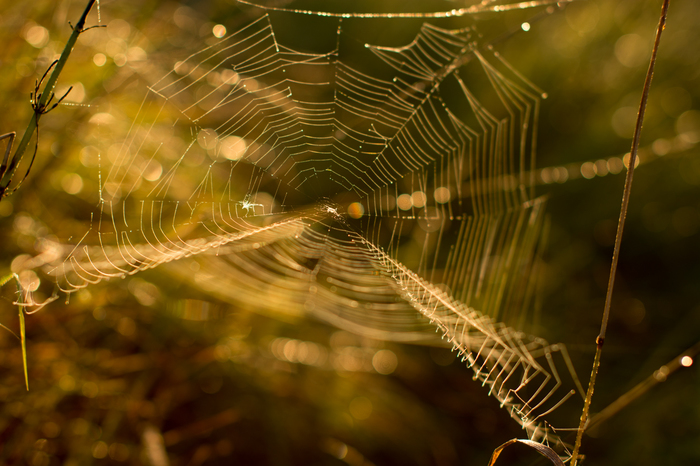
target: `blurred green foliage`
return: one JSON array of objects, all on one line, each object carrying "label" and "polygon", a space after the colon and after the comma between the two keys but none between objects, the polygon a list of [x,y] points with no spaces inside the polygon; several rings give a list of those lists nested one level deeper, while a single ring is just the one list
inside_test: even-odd
[{"label": "blurred green foliage", "polygon": [[[0,390],[0,462],[7,465],[160,464],[159,455],[166,451],[169,464],[377,464],[486,464],[493,448],[521,432],[471,378],[471,373],[446,350],[372,341],[313,322],[279,320],[222,303],[155,270],[85,289],[26,318],[31,392],[25,392],[20,343],[7,331],[0,332],[2,379]],[[661,3],[654,0],[580,0],[496,45],[503,58],[549,94],[540,117],[538,167],[566,167],[568,179],[537,187],[549,195],[550,229],[536,319],[529,324],[534,334],[567,344],[581,379],[588,375],[600,320],[624,174],[583,177],[580,164],[625,154]],[[700,333],[699,265],[700,203],[700,36],[700,3],[680,0],[673,3],[662,42],[642,140],[642,163],[635,177],[609,331],[592,409],[599,411],[696,341]],[[60,79],[57,93],[74,84],[74,106],[62,106],[42,119],[38,160],[22,190],[0,203],[1,269],[43,253],[47,241],[63,241],[90,228],[90,214],[98,203],[97,164],[80,157],[93,130],[89,120],[97,114],[110,114],[109,95],[141,92],[176,61],[205,45],[215,24],[225,24],[231,32],[255,14],[232,1],[187,2],[191,19],[184,27],[172,21],[181,4],[167,1],[121,2],[101,1],[99,22],[109,27],[84,33]],[[692,464],[700,461],[700,376],[696,365],[675,374],[583,440],[590,463],[618,465]],[[83,2],[63,0],[7,3],[1,12],[0,132],[22,131],[31,114],[28,96],[71,32],[67,22],[79,18]],[[483,15],[483,30],[517,30],[533,11]],[[365,7],[372,11],[452,9],[457,3],[386,2]],[[13,286],[4,288],[0,324],[19,329]],[[371,362],[386,349],[396,356],[396,369],[383,376]],[[326,356],[304,362],[284,356],[287,343]],[[128,73],[127,52],[137,46],[148,58]],[[498,464],[532,464],[532,458],[504,457]],[[326,2],[307,2],[299,8],[328,9]],[[471,24],[471,18],[453,19],[452,25]],[[305,31],[307,41],[314,42],[314,31]],[[132,123],[120,120],[116,132]],[[94,10],[87,25],[99,20]]]}]

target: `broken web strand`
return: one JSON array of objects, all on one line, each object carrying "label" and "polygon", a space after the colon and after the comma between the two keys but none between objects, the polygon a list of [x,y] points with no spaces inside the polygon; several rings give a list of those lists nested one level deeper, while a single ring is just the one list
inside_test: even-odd
[{"label": "broken web strand", "polygon": [[[438,326],[473,368],[476,376],[525,428],[530,437],[560,442],[543,419],[571,395],[553,401],[561,380],[551,362],[551,350],[543,340],[531,340],[487,316],[518,307],[524,284],[514,272],[528,270],[542,223],[542,201],[528,197],[521,183],[534,155],[533,127],[539,99],[529,82],[507,79],[484,58],[472,29],[446,30],[426,23],[413,43],[403,47],[366,47],[395,73],[394,81],[345,64],[339,45],[330,53],[302,53],[278,43],[267,14],[240,31],[178,63],[173,71],[151,86],[104,182],[108,187],[96,227],[100,247],[76,247],[61,271],[68,291],[103,280],[196,258],[203,272],[190,278],[199,288],[230,300],[259,304],[260,292],[269,295],[269,308],[288,306],[293,313],[314,315],[340,327],[386,339],[421,341]],[[178,154],[148,116],[162,117],[165,107],[176,109],[169,126],[188,124],[194,133]],[[455,71],[467,65],[479,68],[497,99],[493,109],[480,103],[480,91]],[[440,85],[454,78],[471,113],[467,124],[445,104]],[[350,190],[366,212],[353,224],[334,207],[333,195]],[[148,184],[142,180],[146,167],[140,159],[162,161],[164,176]],[[314,201],[305,206],[286,202],[287,196],[307,190],[301,198]],[[414,235],[420,256],[412,261],[407,235]],[[432,284],[433,279],[465,300],[458,302],[441,288]],[[188,189],[183,172],[201,175]],[[314,186],[320,179],[330,180],[331,192]],[[206,161],[201,172],[189,162],[201,156]],[[220,283],[222,276],[235,283],[228,291]],[[411,206],[403,210],[397,199],[409,197]],[[204,131],[217,145],[196,139]],[[226,175],[220,181],[216,169],[226,166]],[[263,205],[261,209],[242,209],[247,204]],[[228,138],[240,148],[223,147]],[[445,189],[441,202],[434,193]],[[417,321],[417,313],[429,318]]]},{"label": "broken web strand", "polygon": [[532,8],[550,5],[557,5],[569,3],[578,0],[544,0],[526,1],[514,3],[508,3],[496,5],[490,5],[495,2],[484,0],[479,4],[464,8],[455,9],[447,11],[414,13],[345,13],[325,12],[312,10],[290,9],[279,7],[261,5],[256,3],[245,0],[237,0],[238,3],[264,9],[268,11],[277,11],[325,17],[354,18],[384,18],[395,19],[406,18],[410,19],[417,18],[448,18],[465,16],[488,12],[502,12]]}]

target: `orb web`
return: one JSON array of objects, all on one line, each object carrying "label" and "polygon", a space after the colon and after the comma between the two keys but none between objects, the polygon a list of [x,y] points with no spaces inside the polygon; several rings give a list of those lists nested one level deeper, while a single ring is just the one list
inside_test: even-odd
[{"label": "orb web", "polygon": [[[112,115],[129,115],[95,128],[91,148],[99,156],[99,201],[87,232],[74,244],[65,246],[62,260],[51,270],[62,290],[69,293],[99,282],[158,267],[217,298],[270,313],[312,317],[373,338],[427,343],[441,336],[473,370],[475,376],[525,430],[530,439],[562,446],[559,436],[547,421],[551,413],[581,389],[563,348],[515,329],[533,307],[536,265],[541,251],[545,201],[534,194],[536,127],[542,93],[496,54],[467,14],[468,26],[445,27],[428,15],[410,17],[420,21],[403,46],[363,42],[358,30],[395,21],[388,16],[316,15],[256,8],[259,16],[231,33],[173,64],[162,74],[155,64],[140,69],[140,76],[150,84],[135,104],[135,91],[114,95]],[[321,45],[297,44],[275,31],[303,30],[312,23],[324,40]],[[508,10],[516,7],[485,2],[480,7]],[[542,6],[547,2],[531,2],[518,8]]]}]

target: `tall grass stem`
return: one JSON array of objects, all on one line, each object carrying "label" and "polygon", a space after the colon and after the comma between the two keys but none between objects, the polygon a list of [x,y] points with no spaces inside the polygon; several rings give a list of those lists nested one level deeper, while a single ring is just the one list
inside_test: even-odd
[{"label": "tall grass stem", "polygon": [[626,177],[611,266],[603,316],[599,334],[596,339],[596,352],[592,370],[576,438],[574,449],[571,460],[571,464],[576,466],[583,434],[588,420],[590,405],[594,389],[596,377],[598,372],[610,314],[611,302],[623,231],[628,208],[634,171],[637,159],[637,154],[640,142],[641,132],[656,61],[661,35],[665,27],[670,0],[664,0],[649,65],[644,84],[631,147]]}]

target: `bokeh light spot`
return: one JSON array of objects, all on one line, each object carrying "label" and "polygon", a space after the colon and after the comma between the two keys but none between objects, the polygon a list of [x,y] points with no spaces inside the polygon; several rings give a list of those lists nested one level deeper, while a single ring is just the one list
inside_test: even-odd
[{"label": "bokeh light spot", "polygon": [[221,153],[225,158],[233,161],[238,160],[243,157],[247,149],[247,145],[245,140],[236,136],[230,136],[225,138],[222,142],[221,147]]},{"label": "bokeh light spot", "polygon": [[198,134],[197,139],[198,144],[205,150],[211,150],[215,148],[217,143],[217,133],[214,129],[206,128],[201,130]]},{"label": "bokeh light spot", "polygon": [[442,186],[444,187],[439,187],[435,189],[434,196],[435,199],[437,203],[443,204],[449,202],[451,196],[449,188]]},{"label": "bokeh light spot", "polygon": [[424,192],[420,191],[417,191],[412,194],[411,199],[412,205],[417,208],[422,208],[426,205],[427,199],[427,198]]},{"label": "bokeh light spot", "polygon": [[595,164],[591,162],[586,162],[581,165],[581,166],[580,170],[583,177],[587,179],[591,179],[594,178],[597,172],[597,169]]},{"label": "bokeh light spot", "polygon": [[398,207],[402,210],[409,210],[411,209],[413,205],[411,197],[409,194],[403,194],[399,196],[398,195],[397,202],[396,200]]},{"label": "bokeh light spot", "polygon": [[357,219],[361,218],[364,214],[364,206],[359,202],[353,202],[348,206],[347,211],[348,215],[352,218]]},{"label": "bokeh light spot", "polygon": [[73,195],[78,194],[82,190],[83,186],[83,181],[81,176],[75,173],[69,173],[62,177],[61,182],[61,186],[66,193]]},{"label": "bokeh light spot", "polygon": [[648,61],[648,47],[645,40],[637,34],[630,34],[624,35],[617,40],[614,47],[614,52],[615,56],[620,63],[625,66],[631,68],[643,65]]},{"label": "bokeh light spot", "polygon": [[41,48],[45,46],[49,41],[49,33],[47,29],[39,25],[33,23],[29,23],[26,27],[25,25],[24,36],[25,40],[31,45],[36,48]]},{"label": "bokeh light spot", "polygon": [[221,24],[218,24],[213,27],[212,32],[215,37],[219,38],[223,38],[226,34],[227,30],[225,26]]},{"label": "bokeh light spot", "polygon": [[380,350],[373,356],[372,363],[373,366],[376,371],[381,374],[386,375],[393,373],[397,367],[398,361],[396,354],[390,350]]},{"label": "bokeh light spot", "polygon": [[102,53],[96,53],[93,57],[93,62],[96,66],[101,67],[105,65],[106,63],[106,56]]}]

